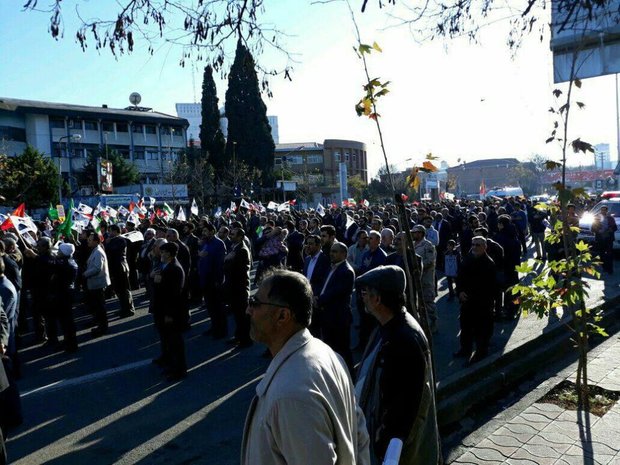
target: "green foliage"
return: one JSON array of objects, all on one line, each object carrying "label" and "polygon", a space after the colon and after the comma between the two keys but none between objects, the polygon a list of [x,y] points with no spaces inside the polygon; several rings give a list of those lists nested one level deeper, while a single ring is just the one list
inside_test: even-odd
[{"label": "green foliage", "polygon": [[225,139],[220,127],[220,115],[218,105],[217,89],[213,77],[213,71],[211,66],[206,66],[204,72],[202,90],[202,121],[200,127],[201,157],[207,158],[218,174],[224,167],[226,162],[225,153]]},{"label": "green foliage", "polygon": [[10,204],[18,204],[24,202],[28,208],[47,207],[51,199],[58,200],[58,193],[59,177],[58,168],[51,158],[46,156],[29,145],[21,155],[14,157],[9,157],[0,153],[0,192]]},{"label": "green foliage", "polygon": [[109,150],[107,155],[105,149],[97,149],[89,151],[86,163],[82,172],[78,174],[78,180],[80,185],[85,185],[94,186],[96,190],[98,187],[98,171],[97,162],[98,158],[107,159],[112,162],[113,168],[113,186],[123,186],[136,184],[140,182],[140,175],[139,171],[131,161],[127,160],[118,152],[114,150]]},{"label": "green foliage", "polygon": [[227,164],[234,158],[238,161],[246,163],[250,168],[255,168],[261,172],[264,180],[273,167],[275,146],[267,116],[267,109],[262,99],[255,67],[254,59],[248,49],[239,40],[237,47],[235,59],[229,74],[229,83],[226,95],[226,115],[228,119],[228,138],[226,148],[226,157]]}]

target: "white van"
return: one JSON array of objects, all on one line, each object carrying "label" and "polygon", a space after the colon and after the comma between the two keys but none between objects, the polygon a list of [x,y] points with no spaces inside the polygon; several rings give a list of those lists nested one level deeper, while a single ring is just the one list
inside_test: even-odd
[{"label": "white van", "polygon": [[486,197],[493,196],[502,198],[507,197],[512,197],[525,196],[521,187],[506,186],[506,187],[490,189],[490,190],[486,192]]}]

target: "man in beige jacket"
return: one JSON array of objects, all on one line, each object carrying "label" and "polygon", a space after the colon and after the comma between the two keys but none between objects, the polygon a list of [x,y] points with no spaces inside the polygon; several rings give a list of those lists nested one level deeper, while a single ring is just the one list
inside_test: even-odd
[{"label": "man in beige jacket", "polygon": [[245,424],[241,455],[241,465],[353,465],[369,463],[369,440],[364,417],[356,402],[353,386],[345,363],[331,348],[311,335],[308,329],[312,313],[312,290],[306,278],[299,273],[278,269],[263,280],[255,296],[250,298],[247,312],[251,318],[250,335],[254,341],[264,343],[274,357],[264,377],[258,385]]}]

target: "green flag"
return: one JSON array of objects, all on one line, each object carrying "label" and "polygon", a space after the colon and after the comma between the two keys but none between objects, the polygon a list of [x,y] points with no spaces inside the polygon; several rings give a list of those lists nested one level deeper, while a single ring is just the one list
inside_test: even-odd
[{"label": "green flag", "polygon": [[73,213],[74,205],[73,199],[71,199],[70,204],[67,215],[64,222],[58,227],[57,232],[57,237],[60,237],[60,235],[64,235],[66,237],[72,237],[72,230],[73,222],[72,217]]},{"label": "green flag", "polygon": [[163,207],[163,209],[167,217],[172,216],[173,216],[174,211],[173,210],[166,202],[164,202]]},{"label": "green flag", "polygon": [[51,202],[48,211],[48,216],[51,221],[57,220],[59,219],[58,210],[52,206]]}]

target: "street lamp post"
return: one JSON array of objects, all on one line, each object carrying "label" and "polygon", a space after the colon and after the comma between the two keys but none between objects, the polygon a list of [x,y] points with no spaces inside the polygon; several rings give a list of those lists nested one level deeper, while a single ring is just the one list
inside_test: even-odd
[{"label": "street lamp post", "polygon": [[[62,136],[58,139],[59,149],[61,149],[63,138],[65,141],[65,148],[69,162],[69,183],[71,182],[72,170],[72,158],[69,151],[70,147],[69,141],[77,141],[81,140],[81,135],[77,133],[66,135],[67,136]],[[58,190],[60,203],[62,203],[62,162],[61,164],[62,156],[62,150],[60,150],[59,163],[59,185]]]},{"label": "street lamp post", "polygon": [[283,202],[286,202],[286,196],[284,182],[284,169],[285,171],[284,165],[287,160],[287,155],[291,154],[304,148],[304,146],[302,145],[288,152],[281,156],[281,184],[283,196]]}]

